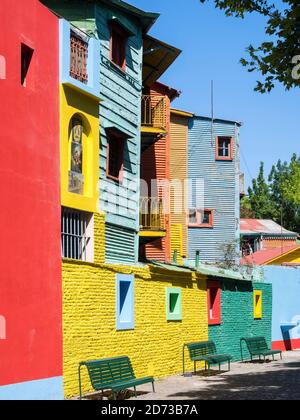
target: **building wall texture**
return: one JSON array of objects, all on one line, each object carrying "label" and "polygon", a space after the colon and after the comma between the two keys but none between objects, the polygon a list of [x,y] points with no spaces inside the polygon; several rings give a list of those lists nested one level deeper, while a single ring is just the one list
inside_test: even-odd
[{"label": "building wall texture", "polygon": [[[216,262],[224,259],[224,252],[227,244],[236,244],[236,256],[239,256],[239,204],[240,200],[239,187],[240,164],[239,159],[239,127],[234,123],[219,120],[214,123],[213,132],[210,118],[196,117],[190,119],[188,145],[188,175],[190,180],[204,180],[204,204],[205,208],[214,210],[214,228],[188,228],[188,251],[190,259],[194,259],[196,251],[200,250],[202,262]],[[230,136],[234,138],[234,157],[232,161],[216,161],[216,136]],[[201,183],[194,183],[193,193],[189,197],[189,207],[196,207],[196,201],[203,193]]]},{"label": "building wall texture", "polygon": [[[1,0],[0,5],[1,24],[0,35],[0,52],[5,56],[7,65],[6,79],[0,82],[2,135],[4,151],[0,157],[1,195],[3,199],[0,208],[0,215],[2,222],[0,251],[1,273],[0,302],[0,357],[1,363],[0,386],[0,398],[60,398],[62,394],[61,277],[60,211],[59,124],[59,50],[58,19],[36,0],[18,2],[17,6],[8,0]],[[21,83],[21,44],[33,50],[25,87]]]},{"label": "building wall texture", "polygon": [[[206,280],[192,273],[175,272],[151,266],[132,267],[128,266],[103,264],[104,254],[100,253],[94,264],[89,264],[67,260],[63,261],[63,314],[64,336],[64,381],[65,397],[71,397],[78,394],[78,363],[82,361],[125,355],[131,358],[137,376],[153,375],[157,378],[180,373],[182,368],[182,347],[185,342],[208,340],[206,290]],[[116,331],[116,273],[135,275],[135,329],[127,331]],[[180,288],[182,292],[182,321],[170,322],[166,319],[166,287]],[[95,215],[95,239],[96,253],[104,248],[104,216]],[[92,391],[85,372],[84,377],[84,392]],[[186,367],[191,369],[192,365]]]},{"label": "building wall texture", "polygon": [[264,268],[265,277],[268,282],[272,284],[273,290],[273,302],[272,339],[273,347],[277,349],[287,350],[298,349],[300,348],[300,304],[299,300],[300,292],[300,268],[293,268],[274,266],[269,266]]},{"label": "building wall texture", "polygon": [[[271,345],[272,302],[272,286],[269,284],[245,282],[238,282],[227,280],[222,282],[221,301],[221,325],[209,326],[209,339],[215,341],[218,353],[232,355],[235,361],[241,360],[240,339],[244,337],[263,336],[267,339],[267,342]],[[262,290],[263,294],[263,315],[262,319],[254,320],[253,293],[254,290]],[[249,354],[243,345],[243,351],[245,358],[249,357]]]}]

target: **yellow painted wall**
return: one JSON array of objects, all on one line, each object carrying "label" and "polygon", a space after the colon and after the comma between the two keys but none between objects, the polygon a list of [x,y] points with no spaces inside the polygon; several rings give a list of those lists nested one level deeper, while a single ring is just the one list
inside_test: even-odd
[{"label": "yellow painted wall", "polygon": [[183,257],[182,259],[183,251],[183,228],[182,224],[172,224],[171,227],[170,231],[171,239],[170,243],[171,245],[171,257],[173,257],[175,249],[176,251],[177,249],[177,261],[179,264],[183,264]]},{"label": "yellow painted wall", "polygon": [[[188,117],[178,115],[171,112],[170,136],[171,138],[170,149],[170,175],[172,183],[176,180],[175,186],[178,181],[182,187],[181,194],[179,189],[171,188],[171,225],[182,224],[182,240],[183,256],[187,256],[188,250],[188,235],[185,206],[187,205],[187,191],[184,191],[184,183],[188,178]],[[179,203],[177,202],[178,198],[180,199]]]},{"label": "yellow painted wall", "polygon": [[[97,211],[99,192],[98,194],[99,166],[99,101],[88,96],[70,87],[61,85],[60,88],[60,115],[61,159],[61,202],[63,206],[86,211],[93,212]],[[78,113],[82,118],[84,126],[83,147],[83,164],[84,186],[84,195],[75,194],[68,191],[68,174],[70,167],[70,155],[71,151],[70,132],[70,124],[72,117]]]},{"label": "yellow painted wall", "polygon": [[[78,387],[78,364],[82,361],[125,355],[130,356],[137,376],[153,375],[157,378],[182,372],[182,347],[185,342],[208,340],[206,280],[195,273],[172,272],[154,266],[136,267],[104,265],[104,216],[96,214],[94,219],[95,229],[95,250],[101,251],[94,264],[65,260],[63,262],[63,317],[64,357],[64,382],[65,396],[68,398],[79,394]],[[116,273],[135,274],[135,329],[131,331],[116,331]],[[183,321],[170,322],[166,321],[166,287],[182,287],[182,303]],[[84,373],[84,392],[92,391],[86,373]],[[187,362],[187,368],[192,370],[192,364]]]},{"label": "yellow painted wall", "polygon": [[300,248],[285,254],[282,256],[272,260],[267,263],[266,265],[274,265],[293,264],[300,264]]}]

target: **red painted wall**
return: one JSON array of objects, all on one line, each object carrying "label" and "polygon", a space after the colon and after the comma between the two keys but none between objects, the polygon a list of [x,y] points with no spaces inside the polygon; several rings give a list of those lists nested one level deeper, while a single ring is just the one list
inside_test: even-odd
[{"label": "red painted wall", "polygon": [[[166,86],[156,82],[150,90],[151,97],[161,96],[165,96],[166,100],[167,136],[161,138],[143,153],[141,159],[141,178],[148,183],[149,196],[151,191],[151,179],[164,180],[170,180],[170,103],[170,99],[167,93]],[[145,247],[145,251],[147,259],[165,262],[169,262],[171,257],[170,254],[170,214],[165,214],[165,220],[166,238],[158,239],[149,243]],[[152,196],[157,196],[165,199],[166,206],[169,206],[170,194],[169,188],[159,188],[157,192],[152,192]]]},{"label": "red painted wall", "polygon": [[[60,214],[59,173],[59,50],[58,19],[36,0],[0,0],[0,54],[6,58],[6,80],[0,80],[1,127],[0,180],[0,192],[1,196],[0,215],[1,225],[0,258],[1,279],[0,288],[0,314],[6,318],[6,340],[0,340],[0,385],[10,384],[62,375],[61,285]],[[26,87],[21,86],[21,42],[34,49]]]}]

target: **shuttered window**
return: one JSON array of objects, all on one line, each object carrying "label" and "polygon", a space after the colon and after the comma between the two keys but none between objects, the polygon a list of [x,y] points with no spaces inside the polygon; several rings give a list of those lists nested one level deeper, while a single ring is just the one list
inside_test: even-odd
[{"label": "shuttered window", "polygon": [[92,215],[88,213],[66,208],[62,208],[61,225],[62,256],[64,258],[86,261],[91,261],[91,257],[93,252],[92,248],[93,246],[91,225],[92,219]]},{"label": "shuttered window", "polygon": [[111,61],[116,65],[123,70],[127,69],[126,68],[126,53],[128,34],[117,24],[112,22],[111,27]]}]

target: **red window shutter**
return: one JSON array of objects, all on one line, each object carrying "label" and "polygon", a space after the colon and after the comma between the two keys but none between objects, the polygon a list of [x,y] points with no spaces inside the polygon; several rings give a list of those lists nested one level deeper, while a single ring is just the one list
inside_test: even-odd
[{"label": "red window shutter", "polygon": [[208,324],[211,325],[220,325],[221,323],[221,291],[220,284],[221,283],[213,281],[215,282],[208,282],[207,289],[208,312]]}]

